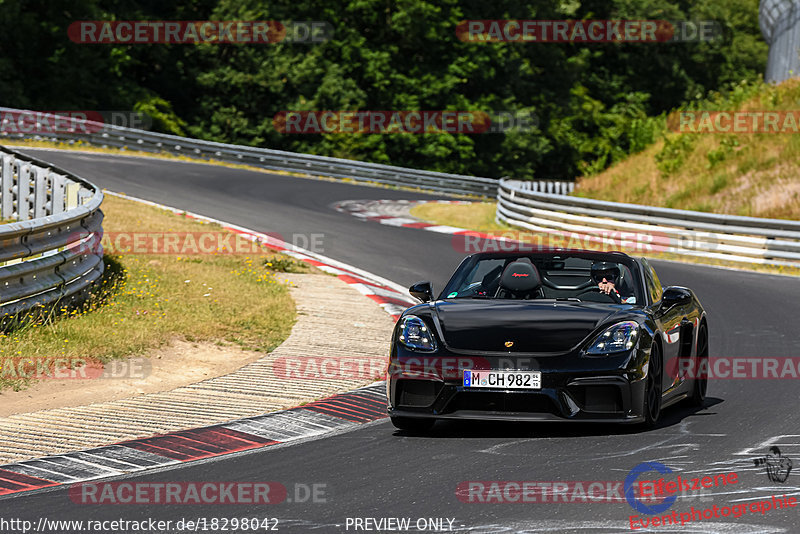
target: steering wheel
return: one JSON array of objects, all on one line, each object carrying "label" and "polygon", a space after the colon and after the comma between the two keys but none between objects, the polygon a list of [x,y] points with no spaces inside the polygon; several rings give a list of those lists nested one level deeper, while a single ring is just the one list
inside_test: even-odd
[{"label": "steering wheel", "polygon": [[618,304],[622,303],[621,297],[615,292],[612,292],[607,294],[602,292],[597,286],[593,286],[580,293],[577,298],[579,298],[583,295],[587,293],[597,293],[604,296],[609,297],[613,302]]}]

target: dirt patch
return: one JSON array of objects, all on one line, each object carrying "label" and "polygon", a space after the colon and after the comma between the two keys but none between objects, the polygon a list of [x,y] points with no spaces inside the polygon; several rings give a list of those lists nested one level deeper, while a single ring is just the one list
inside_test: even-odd
[{"label": "dirt patch", "polygon": [[758,216],[775,216],[780,217],[785,212],[790,215],[800,202],[800,182],[787,178],[779,178],[763,189],[753,200],[754,208],[754,213]]},{"label": "dirt patch", "polygon": [[800,182],[795,177],[797,173],[797,168],[794,164],[782,163],[768,169],[757,171],[750,171],[738,177],[732,185],[716,195],[715,199],[723,212],[758,217],[792,218],[795,210],[800,202]]},{"label": "dirt patch", "polygon": [[[196,343],[174,340],[170,345],[149,352],[144,359],[134,358],[114,361],[108,365],[118,365],[116,374],[132,376],[132,378],[48,379],[42,380],[22,391],[5,390],[0,395],[0,417],[55,408],[71,407],[132,397],[142,394],[165,391],[230,373],[264,356],[264,352],[248,351],[232,345],[219,345],[207,342]],[[125,369],[133,369],[132,373],[125,373]]]}]

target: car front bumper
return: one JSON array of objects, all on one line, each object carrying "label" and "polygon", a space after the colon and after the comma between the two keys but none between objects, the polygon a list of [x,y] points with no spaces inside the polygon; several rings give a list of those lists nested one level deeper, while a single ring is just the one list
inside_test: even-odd
[{"label": "car front bumper", "polygon": [[394,351],[392,372],[387,383],[390,416],[415,418],[538,421],[566,421],[635,423],[644,421],[643,412],[645,383],[644,356],[635,349],[627,353],[610,357],[582,357],[572,354],[539,358],[524,358],[524,365],[520,365],[522,358],[482,356],[478,358],[483,364],[476,368],[495,370],[541,371],[541,389],[467,388],[463,383],[463,368],[421,373],[407,372],[405,362],[416,355],[402,349]]}]

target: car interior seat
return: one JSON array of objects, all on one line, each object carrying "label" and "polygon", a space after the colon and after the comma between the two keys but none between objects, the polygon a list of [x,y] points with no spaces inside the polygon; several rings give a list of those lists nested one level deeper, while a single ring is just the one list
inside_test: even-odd
[{"label": "car interior seat", "polygon": [[497,297],[500,298],[521,299],[542,298],[542,282],[537,268],[528,259],[516,260],[508,264],[505,268],[501,277]]}]

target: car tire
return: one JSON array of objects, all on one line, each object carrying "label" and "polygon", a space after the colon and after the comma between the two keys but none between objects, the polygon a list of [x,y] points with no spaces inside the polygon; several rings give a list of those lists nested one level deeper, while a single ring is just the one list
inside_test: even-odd
[{"label": "car tire", "polygon": [[662,376],[663,368],[661,358],[660,349],[657,343],[653,342],[651,352],[645,384],[644,401],[643,403],[644,427],[651,428],[656,425],[660,416],[662,400]]},{"label": "car tire", "polygon": [[435,423],[435,419],[423,418],[399,417],[392,416],[390,419],[392,423],[397,429],[414,433],[420,433],[425,432],[431,429]]},{"label": "car tire", "polygon": [[[698,332],[696,362],[695,373],[699,373],[702,370],[707,370],[707,363],[709,354],[708,335],[706,324],[702,323]],[[694,378],[692,393],[690,397],[690,404],[697,407],[702,407],[706,398],[708,382],[707,374],[704,378]]]}]

